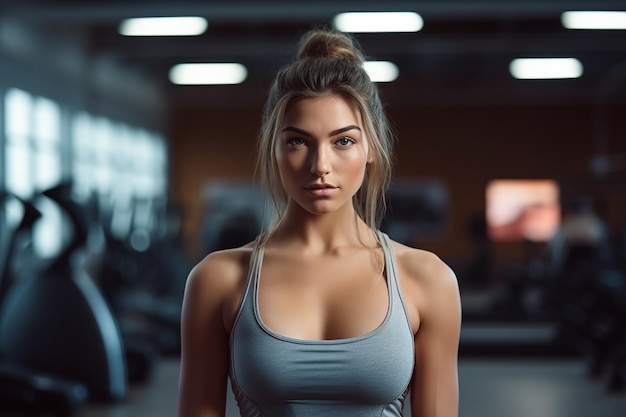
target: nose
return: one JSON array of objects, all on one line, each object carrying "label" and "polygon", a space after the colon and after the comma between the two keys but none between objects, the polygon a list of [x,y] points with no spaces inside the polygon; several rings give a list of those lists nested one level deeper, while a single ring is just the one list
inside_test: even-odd
[{"label": "nose", "polygon": [[330,173],[330,163],[329,158],[326,152],[323,147],[319,147],[312,153],[311,158],[311,173],[318,177],[323,177]]}]

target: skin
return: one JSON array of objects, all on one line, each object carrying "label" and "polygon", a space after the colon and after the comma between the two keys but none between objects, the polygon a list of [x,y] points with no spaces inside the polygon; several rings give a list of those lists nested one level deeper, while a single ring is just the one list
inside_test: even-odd
[{"label": "skin", "polygon": [[[276,333],[299,339],[342,339],[371,332],[383,322],[388,308],[387,285],[383,270],[383,253],[370,228],[357,217],[351,198],[361,186],[367,165],[371,159],[359,111],[351,102],[338,95],[327,95],[322,97],[301,99],[289,105],[275,152],[282,183],[289,196],[285,217],[266,245],[259,291],[259,308],[262,321]],[[183,306],[182,337],[182,361],[179,404],[179,417],[224,417],[229,363],[229,336],[244,288],[251,251],[251,244],[240,248],[211,253],[195,267],[189,276]],[[461,318],[460,298],[456,278],[448,266],[432,253],[412,248],[393,242],[402,292],[406,302],[415,344],[415,367],[410,388],[412,417],[456,417],[458,413],[457,357]]]}]

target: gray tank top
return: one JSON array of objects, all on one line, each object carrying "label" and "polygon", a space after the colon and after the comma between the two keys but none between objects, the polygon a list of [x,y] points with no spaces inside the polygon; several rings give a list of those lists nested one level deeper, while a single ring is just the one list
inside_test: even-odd
[{"label": "gray tank top", "polygon": [[276,333],[263,324],[259,314],[257,294],[264,250],[264,246],[257,246],[252,254],[246,287],[230,338],[231,363],[230,376],[233,390],[242,417],[375,417],[402,417],[405,396],[412,374],[414,362],[413,334],[399,286],[395,258],[390,240],[386,234],[379,232],[380,239],[384,251],[389,303],[387,314],[382,324],[374,330],[364,335],[336,340],[308,340],[291,338]]}]

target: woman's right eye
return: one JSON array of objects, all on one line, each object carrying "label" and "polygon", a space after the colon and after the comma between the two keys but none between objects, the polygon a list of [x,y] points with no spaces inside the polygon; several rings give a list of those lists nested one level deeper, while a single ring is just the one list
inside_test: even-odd
[{"label": "woman's right eye", "polygon": [[288,139],[288,144],[294,146],[303,146],[307,143],[301,138],[293,138],[289,140]]}]

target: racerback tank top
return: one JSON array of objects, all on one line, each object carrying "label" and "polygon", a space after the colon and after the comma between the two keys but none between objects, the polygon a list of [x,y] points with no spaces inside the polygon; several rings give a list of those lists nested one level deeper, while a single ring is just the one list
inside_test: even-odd
[{"label": "racerback tank top", "polygon": [[242,417],[398,417],[403,415],[404,400],[412,374],[414,362],[413,335],[398,281],[396,263],[391,242],[386,234],[378,232],[383,249],[389,301],[387,314],[383,322],[374,330],[361,336],[332,340],[311,340],[291,338],[275,333],[262,322],[258,308],[258,290],[264,250],[262,245],[256,246],[251,256],[248,280],[230,337],[231,368],[230,377],[233,391]]}]

